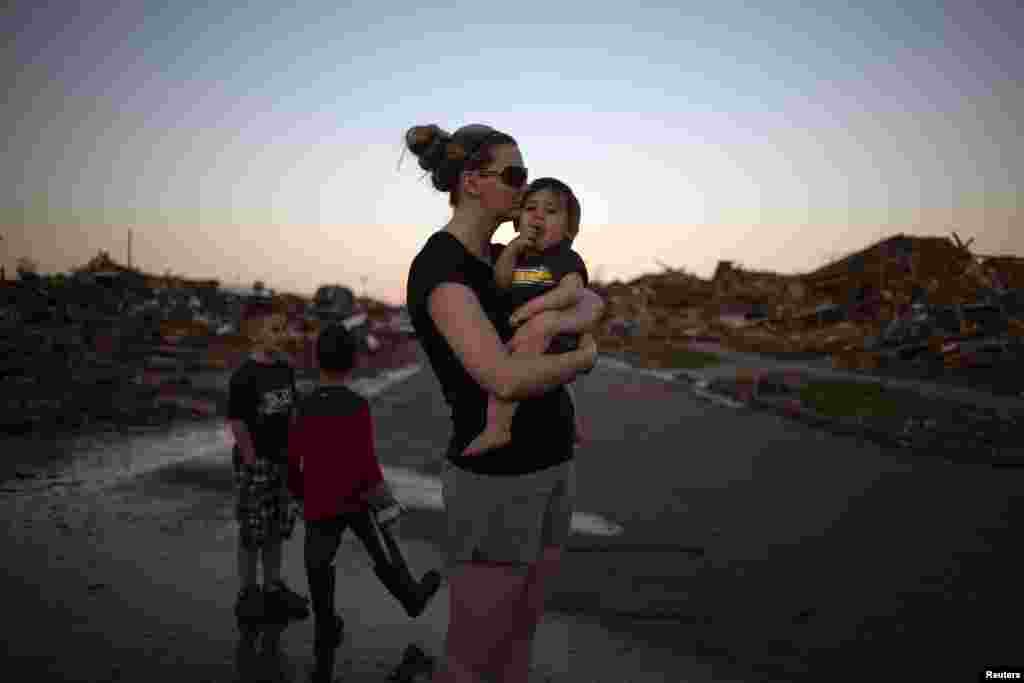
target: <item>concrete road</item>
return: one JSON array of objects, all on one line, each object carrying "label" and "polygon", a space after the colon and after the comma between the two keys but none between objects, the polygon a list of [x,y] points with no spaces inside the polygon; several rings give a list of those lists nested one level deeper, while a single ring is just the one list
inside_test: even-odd
[{"label": "concrete road", "polygon": [[[624,527],[620,536],[575,535],[551,603],[552,611],[623,633],[624,640],[671,652],[720,680],[890,680],[901,674],[940,676],[913,680],[976,680],[986,668],[1024,665],[1015,621],[1022,598],[1011,553],[1010,519],[1020,516],[1021,470],[947,463],[820,432],[773,415],[717,406],[693,397],[686,386],[633,371],[600,366],[577,384],[579,402],[591,439],[579,449],[577,508],[601,514]],[[426,369],[373,401],[381,460],[387,464],[436,473],[448,434],[448,412],[432,374]],[[441,537],[441,515],[412,515],[402,532],[438,542]],[[587,658],[576,652],[573,671]]]}]

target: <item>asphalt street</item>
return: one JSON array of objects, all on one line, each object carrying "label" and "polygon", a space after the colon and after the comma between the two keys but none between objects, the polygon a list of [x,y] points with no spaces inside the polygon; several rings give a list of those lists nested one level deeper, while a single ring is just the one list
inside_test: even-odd
[{"label": "asphalt street", "polygon": [[[715,405],[693,396],[685,382],[666,381],[637,371],[600,366],[577,383],[577,397],[590,437],[577,456],[577,509],[591,511],[623,526],[620,536],[574,535],[551,601],[552,611],[595,621],[711,667],[719,675],[744,680],[829,680],[855,674],[880,680],[899,673],[941,676],[922,680],[975,680],[986,667],[1020,665],[1024,658],[1014,627],[1006,628],[1004,616],[1015,614],[1022,595],[1012,562],[1011,520],[1020,516],[1021,469],[954,464],[825,433],[775,415]],[[436,474],[448,433],[448,412],[432,374],[426,369],[373,400],[380,460],[386,463]],[[442,517],[440,513],[411,516],[402,531],[440,543]]]},{"label": "asphalt street", "polygon": [[[773,414],[708,402],[691,393],[691,384],[605,362],[578,382],[576,395],[589,438],[577,454],[576,510],[622,529],[616,536],[581,526],[573,536],[539,636],[536,680],[620,683],[655,681],[729,682],[865,680],[975,681],[999,667],[1020,671],[1024,662],[1017,623],[1022,598],[1013,529],[1020,515],[1021,468],[966,464],[837,436]],[[230,610],[237,580],[228,437],[220,424],[182,425],[169,433],[117,439],[87,447],[42,443],[36,454],[25,439],[5,441],[5,456],[43,467],[4,482],[0,535],[7,549],[0,596],[13,614],[33,617],[6,621],[7,655],[28,666],[37,680],[218,680],[231,671],[234,631]],[[445,529],[436,477],[450,430],[449,411],[426,364],[371,396],[379,458],[405,491],[423,500],[400,524],[400,534],[416,568],[436,566]],[[344,578],[341,601],[354,625],[341,667],[350,681],[380,681],[407,642],[422,639],[431,651],[439,651],[447,618],[444,598],[416,623],[387,602],[352,539],[338,558]],[[305,621],[285,633],[286,648],[297,671],[307,666],[312,628]],[[304,591],[299,539],[287,548],[287,579]]]}]

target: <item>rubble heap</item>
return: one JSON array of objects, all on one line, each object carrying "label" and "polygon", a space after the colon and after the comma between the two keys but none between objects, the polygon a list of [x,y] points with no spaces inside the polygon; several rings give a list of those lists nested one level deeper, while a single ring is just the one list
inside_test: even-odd
[{"label": "rubble heap", "polygon": [[888,349],[914,344],[944,356],[950,365],[961,363],[971,354],[960,353],[975,339],[995,340],[1003,347],[1020,343],[1024,330],[1021,294],[1024,290],[1024,258],[1008,256],[979,257],[955,234],[950,238],[897,235],[812,272],[795,276],[745,270],[723,260],[710,281],[666,266],[663,273],[644,276],[625,284],[594,285],[603,292],[608,305],[598,341],[603,350],[645,354],[692,347],[694,342],[713,342],[732,350],[765,353],[829,354],[837,366],[871,368],[881,363]]},{"label": "rubble heap", "polygon": [[[315,339],[323,321],[306,297],[291,294],[219,288],[217,280],[189,280],[168,276],[152,276],[119,264],[102,252],[70,275],[21,277],[16,281],[0,281],[0,432],[76,429],[91,423],[110,423],[145,428],[166,423],[176,415],[213,416],[221,407],[226,373],[238,366],[252,349],[254,341],[241,333],[239,321],[245,305],[256,296],[287,316],[290,335],[286,346],[299,370],[315,373]],[[364,314],[345,318],[345,323],[367,341],[374,369],[407,363],[408,334],[399,332],[393,323],[398,309],[370,300],[352,298],[351,306]]]}]

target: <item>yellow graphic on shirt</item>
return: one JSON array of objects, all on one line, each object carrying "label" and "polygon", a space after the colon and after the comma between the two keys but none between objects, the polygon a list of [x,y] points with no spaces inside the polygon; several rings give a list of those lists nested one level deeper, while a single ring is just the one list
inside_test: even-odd
[{"label": "yellow graphic on shirt", "polygon": [[552,272],[545,267],[536,267],[532,268],[517,268],[513,273],[513,286],[518,285],[545,285],[552,284],[554,279]]}]

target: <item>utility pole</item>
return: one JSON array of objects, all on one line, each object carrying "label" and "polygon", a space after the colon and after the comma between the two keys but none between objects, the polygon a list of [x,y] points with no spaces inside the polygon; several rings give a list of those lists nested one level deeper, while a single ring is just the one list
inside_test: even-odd
[{"label": "utility pole", "polygon": [[132,229],[129,228],[128,233],[128,241],[127,260],[127,264],[130,269],[132,266],[132,250],[131,252],[132,245]]},{"label": "utility pole", "polygon": [[363,275],[361,279],[363,287],[363,294],[364,304],[367,300],[367,295],[366,284],[369,276]]}]

